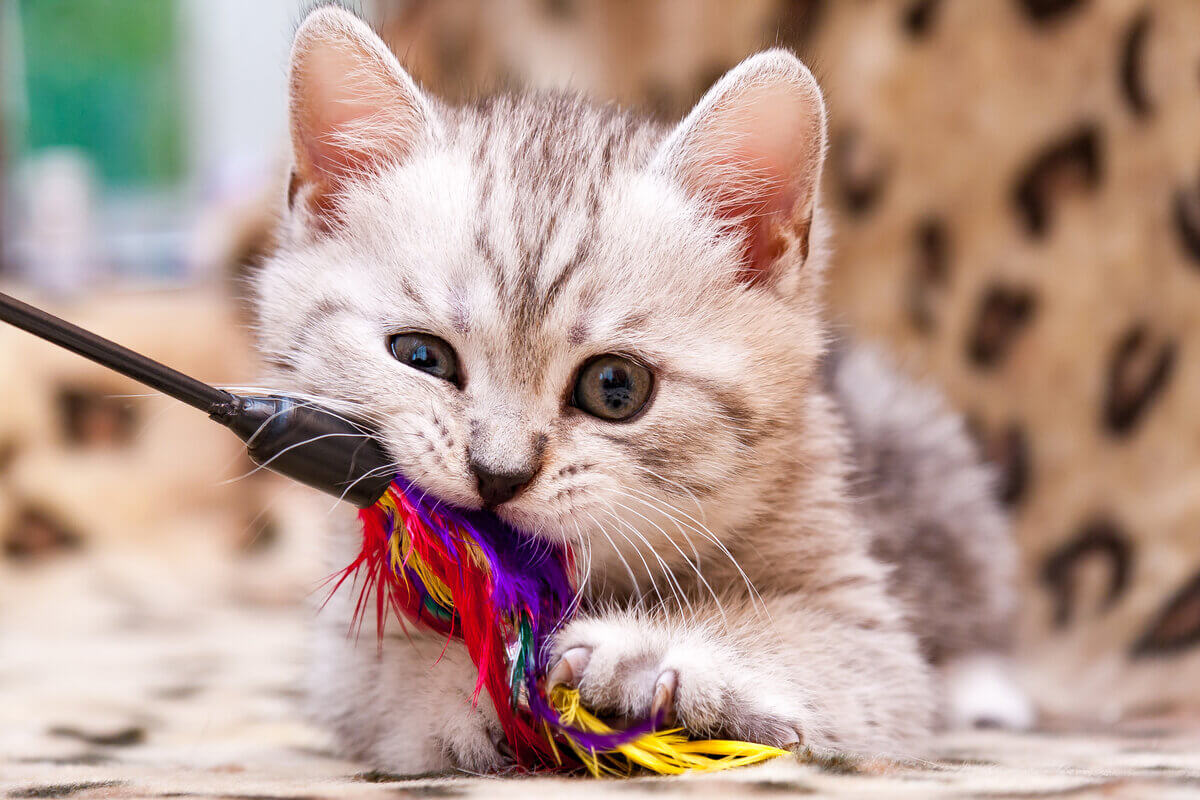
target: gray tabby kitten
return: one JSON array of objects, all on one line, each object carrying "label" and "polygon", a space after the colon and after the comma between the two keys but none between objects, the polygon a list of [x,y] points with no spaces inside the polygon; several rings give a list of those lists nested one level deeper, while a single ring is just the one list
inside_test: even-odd
[{"label": "gray tabby kitten", "polygon": [[[849,347],[833,358],[820,298],[827,234],[817,194],[826,142],[826,113],[816,80],[793,55],[777,49],[751,57],[722,78],[672,131],[616,109],[557,94],[501,97],[454,109],[421,92],[372,30],[348,13],[328,7],[312,12],[297,33],[291,63],[291,127],[295,161],[280,249],[264,268],[258,288],[262,346],[280,384],[375,422],[400,471],[447,503],[489,508],[520,529],[574,546],[581,558],[585,609],[557,635],[552,681],[577,685],[586,703],[602,713],[639,718],[661,708],[692,733],[867,754],[914,753],[942,710],[1018,722],[1029,710],[986,653],[1004,649],[1012,607],[1013,547],[959,423],[933,395],[910,388],[869,353]],[[379,650],[372,636],[347,636],[353,598],[345,590],[323,612],[312,685],[314,709],[350,753],[396,772],[499,768],[505,761],[491,702],[469,703],[476,676],[463,648],[432,634],[392,632]],[[333,567],[347,564],[357,546],[356,524],[348,513],[334,536]],[[946,701],[957,685],[982,708],[956,712]]]}]

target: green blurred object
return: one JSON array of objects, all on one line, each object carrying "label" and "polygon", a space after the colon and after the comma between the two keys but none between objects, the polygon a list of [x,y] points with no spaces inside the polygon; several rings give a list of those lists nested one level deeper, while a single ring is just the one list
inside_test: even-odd
[{"label": "green blurred object", "polygon": [[170,186],[178,182],[185,168],[182,138],[181,79],[177,56],[178,50],[177,3],[166,0],[19,0],[29,122],[19,145],[26,154],[50,147],[76,147],[90,155],[105,186],[113,188]]}]

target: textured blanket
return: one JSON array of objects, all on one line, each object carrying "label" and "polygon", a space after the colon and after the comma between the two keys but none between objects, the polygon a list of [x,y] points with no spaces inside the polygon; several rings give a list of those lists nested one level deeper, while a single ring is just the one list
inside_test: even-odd
[{"label": "textured blanket", "polygon": [[305,630],[313,614],[294,602],[269,603],[240,582],[172,581],[157,564],[126,556],[119,559],[73,559],[6,574],[0,589],[0,796],[14,798],[231,797],[235,798],[506,797],[680,796],[704,797],[798,795],[817,797],[1107,797],[1187,797],[1200,795],[1200,719],[1175,718],[1123,724],[1119,729],[1087,732],[1062,729],[1023,734],[979,731],[942,736],[927,761],[905,763],[814,760],[801,753],[757,767],[705,776],[619,780],[441,775],[406,778],[379,773],[336,757],[323,733],[305,722],[299,689],[305,657]]}]

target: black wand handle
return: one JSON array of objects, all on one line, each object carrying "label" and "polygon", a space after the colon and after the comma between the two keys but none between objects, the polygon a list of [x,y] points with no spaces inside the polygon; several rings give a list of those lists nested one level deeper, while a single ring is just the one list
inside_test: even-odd
[{"label": "black wand handle", "polygon": [[234,395],[202,382],[44,311],[24,303],[4,293],[0,293],[0,319],[43,339],[82,356],[207,413],[235,401]]},{"label": "black wand handle", "polygon": [[394,474],[392,462],[379,442],[360,424],[309,402],[281,396],[240,396],[209,385],[6,294],[0,292],[0,319],[200,410],[238,435],[247,445],[249,455],[257,464],[364,508],[371,505],[386,491]]}]

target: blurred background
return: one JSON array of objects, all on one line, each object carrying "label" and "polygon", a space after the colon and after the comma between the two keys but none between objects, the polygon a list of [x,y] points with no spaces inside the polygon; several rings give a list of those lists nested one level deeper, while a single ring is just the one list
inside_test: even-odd
[{"label": "blurred background", "polygon": [[[909,371],[945,389],[1002,477],[997,492],[1014,517],[1023,552],[1020,671],[1049,718],[1101,722],[1194,709],[1200,699],[1200,70],[1200,4],[1190,0],[660,0],[364,0],[349,5],[376,25],[420,83],[451,101],[515,86],[565,86],[669,120],[680,116],[722,72],[765,45],[792,47],[811,64],[827,91],[833,133],[823,195],[838,228],[830,289],[831,313],[848,331],[883,343]],[[206,741],[219,755],[251,734],[309,741],[290,721],[303,654],[304,599],[320,595],[317,527],[330,502],[252,469],[231,437],[201,417],[23,334],[0,328],[0,687],[0,751],[87,755],[99,734],[44,722],[90,707],[100,728],[136,740],[193,725],[182,704],[204,701]],[[309,3],[297,0],[1,0],[0,16],[0,287],[214,383],[253,386],[256,374],[245,279],[268,250],[287,163],[285,76],[290,37]]]}]

